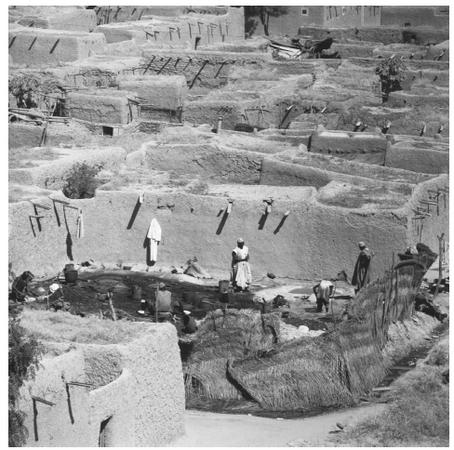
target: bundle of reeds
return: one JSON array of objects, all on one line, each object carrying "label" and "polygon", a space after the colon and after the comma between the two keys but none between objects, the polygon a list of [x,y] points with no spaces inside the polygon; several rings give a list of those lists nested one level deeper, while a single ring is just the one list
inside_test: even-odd
[{"label": "bundle of reeds", "polygon": [[241,392],[228,380],[227,367],[227,361],[245,358],[251,355],[259,355],[272,349],[279,334],[279,319],[277,314],[269,314],[263,315],[255,310],[228,310],[224,312],[216,311],[209,313],[200,327],[194,340],[194,346],[183,367],[184,371],[187,397],[197,395],[212,399],[234,399],[241,398]]},{"label": "bundle of reeds", "polygon": [[229,380],[227,376],[227,370],[228,358],[214,358],[187,365],[184,369],[184,379],[185,383],[186,399],[190,401],[195,398],[214,399],[242,399],[242,394]]},{"label": "bundle of reeds", "polygon": [[286,410],[308,410],[316,408],[352,404],[354,399],[347,386],[347,373],[344,359],[337,346],[330,338],[322,336],[316,339],[304,338],[281,346],[277,349],[259,358],[253,357],[234,361],[229,364],[228,371],[230,375],[250,397],[259,403],[262,408],[275,411]]},{"label": "bundle of reeds", "polygon": [[351,321],[341,323],[336,333],[333,333],[333,338],[338,340],[340,351],[345,361],[347,373],[348,373],[347,386],[354,396],[358,396],[366,392],[379,383],[386,374],[386,365],[378,343],[373,335],[369,320],[349,320]]}]

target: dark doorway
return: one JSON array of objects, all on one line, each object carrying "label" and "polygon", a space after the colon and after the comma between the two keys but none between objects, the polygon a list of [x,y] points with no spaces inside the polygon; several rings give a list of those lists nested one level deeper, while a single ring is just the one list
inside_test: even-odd
[{"label": "dark doorway", "polygon": [[108,418],[101,422],[99,434],[99,438],[98,445],[100,447],[106,447],[111,446],[109,442],[110,434],[109,424],[112,418],[112,416]]},{"label": "dark doorway", "polygon": [[113,127],[105,126],[102,127],[103,134],[104,136],[108,136],[112,137],[113,135]]}]

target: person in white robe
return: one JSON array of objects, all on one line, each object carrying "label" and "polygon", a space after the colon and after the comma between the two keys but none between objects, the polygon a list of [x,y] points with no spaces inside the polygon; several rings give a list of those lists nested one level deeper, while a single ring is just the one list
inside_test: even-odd
[{"label": "person in white robe", "polygon": [[237,241],[237,247],[233,249],[232,256],[232,274],[231,279],[233,286],[237,290],[243,290],[247,291],[252,281],[251,271],[249,261],[249,251],[248,246],[244,245],[244,241],[241,237]]}]

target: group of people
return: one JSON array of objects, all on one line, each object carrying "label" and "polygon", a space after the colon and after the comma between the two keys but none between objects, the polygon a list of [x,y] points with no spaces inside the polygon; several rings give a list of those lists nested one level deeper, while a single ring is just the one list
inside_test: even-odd
[{"label": "group of people", "polygon": [[[245,244],[243,238],[237,239],[237,246],[232,250],[231,277],[232,287],[237,291],[248,291],[252,280],[250,264],[249,263],[249,249]],[[373,254],[367,247],[365,243],[361,241],[358,245],[360,251],[355,266],[352,279],[352,283],[355,287],[355,293],[370,282],[370,271]],[[312,288],[316,297],[317,307],[317,312],[322,312],[323,306],[328,313],[329,299],[334,295],[335,289],[335,279],[329,280],[322,280]]]}]

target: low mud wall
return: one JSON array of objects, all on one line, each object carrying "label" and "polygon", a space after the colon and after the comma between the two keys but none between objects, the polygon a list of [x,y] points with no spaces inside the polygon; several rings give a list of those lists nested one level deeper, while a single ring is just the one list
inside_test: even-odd
[{"label": "low mud wall", "polygon": [[404,169],[422,173],[436,174],[447,173],[449,170],[449,153],[446,151],[440,151],[416,148],[412,146],[391,146],[387,149],[386,154],[385,165],[391,167]]},{"label": "low mud wall", "polygon": [[[429,246],[434,252],[439,253],[439,242],[437,237],[444,233],[446,242],[449,243],[449,177],[446,173],[433,179],[419,184],[415,189],[408,205],[412,210],[409,216],[409,223],[407,240],[410,242],[422,242]],[[425,201],[430,200],[435,201],[438,205],[428,205],[423,203],[419,203],[420,200]],[[430,214],[430,216],[422,215],[414,211],[418,208],[424,210]],[[440,187],[443,189],[437,200],[433,197]]]},{"label": "low mud wall", "polygon": [[311,136],[308,148],[309,152],[324,153],[338,155],[351,159],[383,165],[385,154],[387,146],[387,139],[382,135],[366,133],[352,133],[336,131],[316,131]]},{"label": "low mud wall", "polygon": [[147,145],[143,150],[145,152],[142,164],[154,169],[168,171],[180,175],[187,174],[193,178],[200,177],[204,180],[246,184],[258,184],[260,177],[260,171],[262,155],[251,152],[228,150],[221,150],[217,146],[207,145],[183,144],[179,145],[168,145],[156,147]]},{"label": "low mud wall", "polygon": [[325,39],[328,31],[333,38],[341,42],[356,40],[361,41],[380,42],[384,44],[390,44],[398,42],[409,42],[413,39],[417,45],[424,45],[430,43],[439,43],[449,39],[449,30],[441,30],[437,28],[411,28],[387,27],[383,26],[377,27],[362,27],[340,28],[316,27],[301,26],[298,31],[299,35],[307,36],[309,35],[316,39]]},{"label": "low mud wall", "polygon": [[[26,413],[25,425],[30,432],[25,446],[94,447],[99,445],[101,424],[105,424],[103,435],[104,446],[163,446],[184,433],[184,412],[185,404],[181,362],[175,328],[168,324],[149,325],[148,331],[143,331],[141,337],[131,342],[117,345],[104,345],[71,343],[73,349],[55,357],[45,356],[34,380],[26,382],[22,389],[18,408]],[[49,405],[36,401],[37,416],[35,429],[32,395],[53,403]],[[65,326],[71,321],[71,316],[67,315]],[[73,383],[88,383],[81,386]]]},{"label": "low mud wall", "polygon": [[90,53],[101,50],[105,42],[104,34],[96,33],[73,32],[58,30],[49,30],[37,28],[16,27],[9,30],[9,54],[14,64],[29,66],[55,66],[60,63],[74,61],[89,57]]},{"label": "low mud wall", "polygon": [[[85,237],[76,239],[77,211],[66,210],[67,229],[63,217],[63,212],[59,206],[57,212],[60,218],[60,227],[54,210],[44,211],[40,230],[33,234],[29,217],[33,213],[33,205],[28,202],[11,203],[9,213],[9,257],[16,272],[30,270],[36,274],[54,274],[68,262],[68,254],[81,263],[90,258],[105,262],[130,261],[140,263],[148,262],[145,238],[151,219],[156,217],[162,228],[162,242],[158,249],[158,266],[183,265],[190,257],[197,256],[201,265],[209,271],[228,277],[232,249],[238,237],[242,235],[250,249],[253,275],[256,279],[271,271],[280,277],[307,279],[333,276],[344,268],[351,275],[357,254],[357,241],[364,240],[377,253],[374,262],[378,270],[387,267],[396,249],[406,248],[407,220],[390,212],[374,211],[370,213],[352,211],[342,208],[319,205],[313,198],[313,188],[291,188],[273,187],[272,194],[275,199],[271,213],[262,224],[264,207],[262,196],[256,187],[241,186],[242,196],[226,188],[224,196],[181,194],[146,191],[144,201],[131,223],[139,192],[99,191],[94,199],[72,200],[70,204],[83,209]],[[224,218],[228,194],[234,199],[232,213]],[[249,197],[248,189],[256,193]],[[286,220],[285,211],[291,211]]]}]

